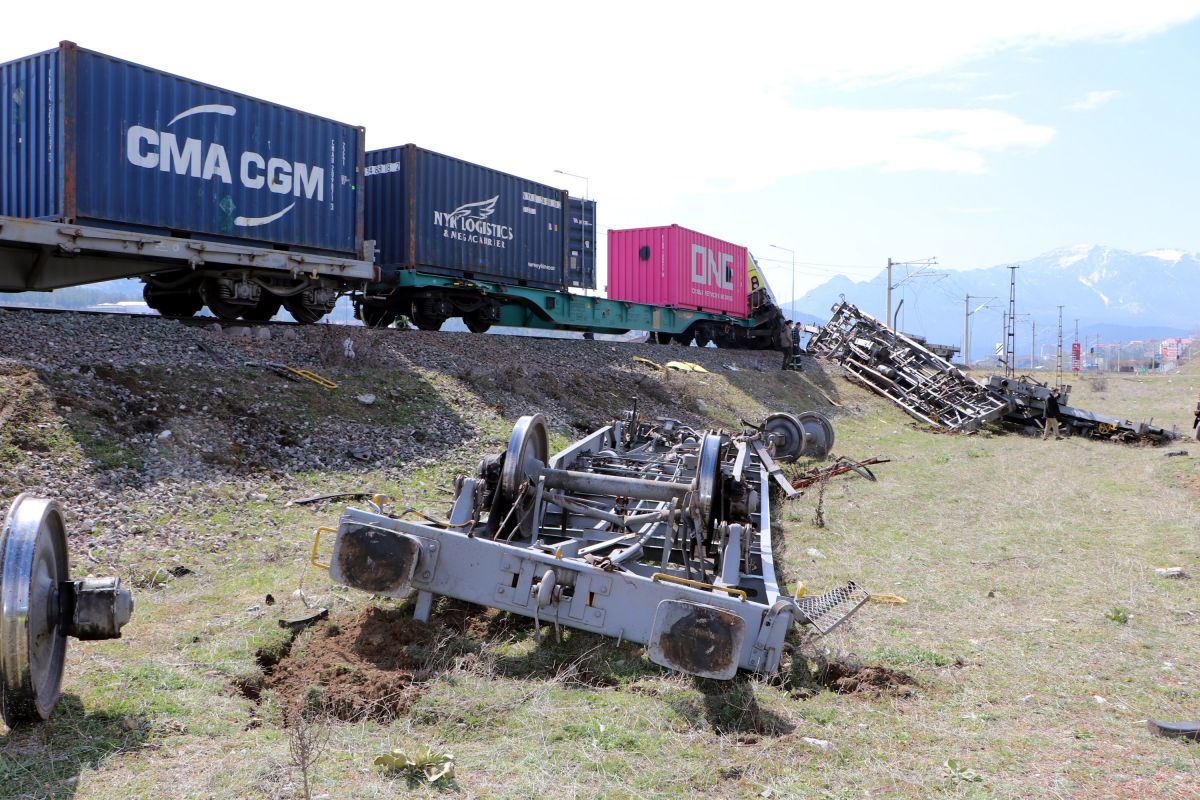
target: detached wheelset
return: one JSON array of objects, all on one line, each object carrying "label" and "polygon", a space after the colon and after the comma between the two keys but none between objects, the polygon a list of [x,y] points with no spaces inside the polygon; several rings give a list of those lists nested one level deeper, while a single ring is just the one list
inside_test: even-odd
[{"label": "detached wheelset", "polygon": [[119,639],[121,628],[129,621],[134,606],[129,590],[122,588],[118,577],[70,580],[66,534],[61,510],[56,502],[23,493],[14,500],[0,530],[0,715],[9,728],[48,719],[59,697],[68,636],[84,640]]},{"label": "detached wheelset", "polygon": [[825,458],[832,449],[835,436],[832,424],[828,418],[817,412],[810,411],[797,415],[786,413],[778,413],[768,416],[761,427],[764,432],[770,434],[775,443],[775,460],[782,462],[791,462],[802,456],[813,458]]}]

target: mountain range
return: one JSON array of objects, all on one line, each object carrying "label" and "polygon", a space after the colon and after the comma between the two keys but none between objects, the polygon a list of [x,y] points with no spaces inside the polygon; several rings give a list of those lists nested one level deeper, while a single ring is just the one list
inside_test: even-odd
[{"label": "mountain range", "polygon": [[[1200,254],[1165,249],[1134,253],[1103,246],[1087,245],[1055,250],[1018,263],[1016,271],[1017,354],[1030,353],[1031,322],[1036,324],[1038,350],[1056,347],[1060,305],[1065,342],[1072,342],[1077,319],[1082,342],[1112,343],[1190,335],[1200,328]],[[972,357],[991,352],[1003,335],[1003,312],[1008,311],[1011,271],[1006,264],[966,271],[924,270],[930,275],[907,278],[907,268],[893,267],[893,308],[899,307],[896,327],[939,343],[962,345],[968,293],[970,297]],[[870,281],[856,282],[842,276],[834,277],[788,305],[794,318],[819,324],[829,319],[830,308],[843,298],[883,321],[887,279],[886,270]]]}]

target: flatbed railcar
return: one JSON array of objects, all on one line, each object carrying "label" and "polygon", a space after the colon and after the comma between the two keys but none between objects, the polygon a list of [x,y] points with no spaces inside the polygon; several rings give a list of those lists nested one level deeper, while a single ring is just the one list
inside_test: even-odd
[{"label": "flatbed railcar", "polygon": [[357,300],[361,319],[369,326],[390,325],[403,310],[418,328],[437,331],[449,317],[461,316],[470,331],[485,332],[492,325],[605,334],[623,334],[632,331],[647,331],[653,343],[707,346],[711,342],[720,347],[747,349],[783,349],[786,345],[782,314],[761,289],[748,295],[748,314],[742,316],[622,301],[568,292],[404,270],[394,275],[387,285],[375,284]]}]

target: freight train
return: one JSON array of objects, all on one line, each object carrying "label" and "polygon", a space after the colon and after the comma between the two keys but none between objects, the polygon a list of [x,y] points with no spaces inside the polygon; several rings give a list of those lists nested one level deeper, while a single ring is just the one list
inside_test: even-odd
[{"label": "freight train", "polygon": [[402,316],[429,331],[456,317],[477,333],[496,325],[606,333],[646,330],[656,342],[766,349],[788,347],[782,315],[747,249],[675,226],[609,232],[609,297],[601,298],[570,291],[595,288],[596,203],[565,191],[411,145],[367,152],[363,129],[138,65],[63,42],[57,48],[0,66],[0,291],[47,290],[117,278],[140,277],[147,305],[166,316],[189,317],[205,308],[222,320],[269,320],[283,307],[300,323],[318,322],[348,295],[365,325],[384,326]]}]

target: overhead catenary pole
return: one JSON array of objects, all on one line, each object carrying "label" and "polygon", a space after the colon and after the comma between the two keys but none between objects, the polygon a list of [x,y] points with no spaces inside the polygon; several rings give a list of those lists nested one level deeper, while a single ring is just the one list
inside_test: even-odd
[{"label": "overhead catenary pole", "polygon": [[1010,294],[1005,335],[1005,367],[1006,377],[1011,378],[1015,377],[1015,334],[1016,322],[1015,299],[1015,281],[1016,271],[1019,267],[1018,263],[1008,266],[1011,272],[1010,281]]},{"label": "overhead catenary pole", "polygon": [[1008,312],[1002,309],[1002,337],[998,346],[1000,351],[997,355],[1001,360],[1004,365],[1006,378],[1009,376],[1007,349],[1006,343],[1008,330]]},{"label": "overhead catenary pole", "polygon": [[1080,362],[1084,357],[1084,348],[1080,347],[1079,340],[1079,320],[1075,319],[1075,337],[1070,344],[1070,372],[1079,373]]},{"label": "overhead catenary pole", "polygon": [[[892,291],[912,279],[920,277],[945,277],[947,273],[932,273],[927,271],[929,267],[938,265],[936,257],[932,257],[924,260],[896,262],[889,257],[887,265],[887,280],[885,300],[886,304],[885,315],[885,324],[890,328],[895,329],[892,306]],[[893,284],[892,278],[893,270],[895,266],[917,267],[916,271],[911,271],[901,280]]]},{"label": "overhead catenary pole", "polygon": [[1064,306],[1058,305],[1058,329],[1057,352],[1055,384],[1056,388],[1061,389],[1062,385],[1063,352],[1062,343],[1062,310]]},{"label": "overhead catenary pole", "polygon": [[964,327],[962,353],[963,357],[963,365],[968,368],[970,367],[969,348],[969,329],[970,303],[971,295],[967,294],[965,298],[964,313]]},{"label": "overhead catenary pole", "polygon": [[892,303],[891,305],[893,284],[892,279],[892,273],[893,261],[889,256],[887,264],[887,276],[886,295],[885,300],[886,304],[885,315],[885,320],[887,327],[892,328]]},{"label": "overhead catenary pole", "polygon": [[[995,299],[994,297],[982,298],[968,294],[966,297],[964,327],[964,343],[963,347],[964,359],[964,365],[969,367],[971,363],[970,356],[970,317],[975,313],[984,308],[988,307],[988,301]],[[985,301],[974,309],[971,309],[969,304],[972,297],[977,300],[981,299]]]},{"label": "overhead catenary pole", "polygon": [[1030,370],[1034,369],[1037,365],[1036,352],[1036,320],[1031,318],[1031,325]]}]

